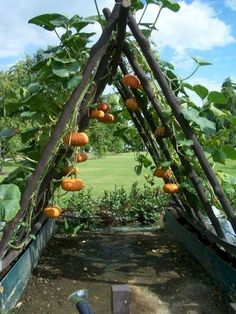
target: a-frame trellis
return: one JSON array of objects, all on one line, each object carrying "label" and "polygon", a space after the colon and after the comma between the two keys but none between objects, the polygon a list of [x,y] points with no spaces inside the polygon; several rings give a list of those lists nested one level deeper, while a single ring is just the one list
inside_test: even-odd
[{"label": "a-frame trellis", "polygon": [[[102,93],[107,83],[113,82],[124,101],[128,98],[135,97],[139,105],[139,111],[128,110],[133,121],[155,164],[157,164],[160,157],[160,150],[167,161],[171,161],[171,154],[164,140],[153,136],[157,126],[145,103],[137,90],[125,87],[120,80],[114,80],[118,67],[124,75],[128,73],[124,59],[129,63],[135,73],[139,78],[150,104],[159,120],[167,132],[168,138],[177,154],[182,165],[187,172],[198,197],[213,227],[214,232],[208,230],[199,210],[192,200],[187,189],[181,189],[181,193],[172,195],[177,213],[182,217],[212,243],[216,244],[232,256],[236,256],[236,246],[228,242],[218,219],[215,215],[208,197],[199,177],[191,163],[185,156],[185,152],[177,146],[176,138],[163,113],[162,107],[155,95],[145,74],[135,57],[129,44],[125,39],[127,25],[128,25],[148,64],[172,111],[174,117],[182,129],[187,140],[192,140],[192,148],[212,189],[235,232],[236,232],[236,215],[207,160],[200,144],[193,130],[182,113],[179,101],[172,91],[152,51],[148,41],[139,28],[130,12],[130,0],[117,0],[112,12],[107,9],[103,10],[107,23],[98,42],[91,48],[90,56],[84,69],[82,81],[72,94],[65,106],[36,167],[34,172],[30,177],[21,199],[21,209],[16,216],[6,227],[0,243],[0,254],[2,270],[13,260],[18,253],[8,247],[8,243],[15,231],[18,224],[27,214],[32,195],[45,170],[51,155],[76,106],[79,106],[78,123],[80,132],[84,130],[89,122],[89,111],[88,104],[94,103]],[[41,183],[37,197],[35,212],[43,207],[51,193],[50,182],[62,176],[52,167],[48,169]],[[62,145],[55,155],[54,164],[64,156],[70,156],[72,150]],[[172,163],[171,168],[178,182],[180,178],[176,166]],[[19,240],[25,237],[24,229],[19,229],[18,234]],[[116,41],[112,40],[112,34],[116,30]],[[169,178],[164,180],[168,182]],[[92,84],[88,83],[92,80]]]}]

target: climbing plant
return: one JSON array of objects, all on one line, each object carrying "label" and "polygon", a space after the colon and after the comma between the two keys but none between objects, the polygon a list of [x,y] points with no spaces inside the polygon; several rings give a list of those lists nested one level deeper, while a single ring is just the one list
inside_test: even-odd
[{"label": "climbing plant", "polygon": [[[70,18],[60,14],[43,14],[28,21],[56,34],[60,44],[41,53],[37,61],[30,64],[29,81],[17,89],[20,93],[12,93],[10,100],[3,103],[1,108],[4,114],[17,115],[30,121],[29,128],[19,134],[24,147],[18,151],[19,160],[14,159],[18,167],[2,183],[1,198],[6,199],[1,206],[1,219],[7,223],[0,246],[1,257],[5,254],[7,248],[21,249],[30,235],[32,225],[43,212],[48,217],[56,217],[62,213],[55,204],[49,204],[50,198],[53,202],[54,191],[60,187],[67,192],[78,191],[84,187],[84,183],[78,178],[75,163],[87,160],[85,152],[89,150],[89,137],[83,132],[88,126],[91,118],[97,118],[90,125],[90,133],[95,127],[99,133],[102,128],[96,127],[97,123],[107,124],[112,133],[126,142],[129,147],[140,147],[140,140],[136,139],[138,133],[154,162],[145,154],[137,154],[136,172],[140,174],[143,168],[151,168],[156,176],[162,177],[164,181],[163,191],[172,195],[180,214],[197,224],[198,228],[206,227],[204,217],[208,217],[221,244],[230,247],[225,241],[225,235],[212,208],[213,204],[224,212],[236,230],[234,209],[235,197],[228,185],[235,187],[236,183],[234,177],[219,173],[220,185],[212,168],[215,163],[225,163],[227,158],[236,159],[236,148],[226,144],[222,146],[221,141],[225,134],[225,127],[217,130],[215,121],[209,118],[209,113],[215,117],[224,119],[228,128],[235,125],[235,116],[222,107],[228,102],[224,92],[210,91],[204,86],[190,84],[175,73],[173,65],[160,59],[149,42],[152,32],[156,30],[157,21],[163,9],[169,9],[175,12],[179,11],[180,5],[171,0],[147,1],[145,6],[141,0],[132,2],[125,0],[117,1],[112,13],[107,8],[103,11],[107,24],[98,10],[98,16],[85,19],[76,15]],[[104,31],[97,43],[90,49],[88,45],[93,34],[84,32],[84,27],[99,20]],[[109,106],[100,99],[107,83],[112,84],[120,98],[115,97],[117,105]],[[141,23],[147,8],[151,4],[157,5],[157,15],[152,23]],[[6,142],[19,131],[13,128],[3,130],[0,134],[1,140]],[[189,95],[189,91],[196,93],[203,102],[203,106],[198,108]],[[193,57],[197,67],[188,78],[203,66],[209,65],[208,61]],[[130,13],[129,8],[134,13],[145,8],[138,24]],[[13,211],[6,215],[13,192],[16,197]],[[128,23],[131,33],[127,38],[126,27]],[[93,145],[99,140],[91,137]],[[71,166],[66,174],[63,169]],[[19,190],[22,194],[19,202]],[[62,34],[57,28],[63,29]],[[10,183],[13,188],[8,190]]]}]

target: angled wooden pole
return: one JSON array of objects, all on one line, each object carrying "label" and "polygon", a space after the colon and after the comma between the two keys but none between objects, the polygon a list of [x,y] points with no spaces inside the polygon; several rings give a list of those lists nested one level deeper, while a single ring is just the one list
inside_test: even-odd
[{"label": "angled wooden pole", "polygon": [[122,52],[123,44],[125,39],[127,22],[129,10],[131,6],[131,1],[129,0],[122,0],[121,2],[121,6],[119,15],[118,20],[118,27],[116,39],[116,46],[112,60],[111,65],[112,63],[111,70],[110,80],[111,82],[117,70],[118,64],[119,63]]}]

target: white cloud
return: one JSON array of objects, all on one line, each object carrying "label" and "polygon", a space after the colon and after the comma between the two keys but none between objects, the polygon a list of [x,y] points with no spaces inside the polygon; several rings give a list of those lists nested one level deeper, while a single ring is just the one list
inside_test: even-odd
[{"label": "white cloud", "polygon": [[236,11],[236,0],[225,0],[225,5],[231,9],[232,10]]},{"label": "white cloud", "polygon": [[[196,0],[189,4],[184,1],[180,1],[181,8],[179,12],[175,13],[169,10],[163,10],[156,25],[159,31],[153,33],[152,39],[156,44],[158,49],[166,47],[170,47],[176,51],[182,52],[188,49],[195,49],[200,51],[209,50],[218,46],[224,46],[235,41],[232,35],[231,27],[217,17],[217,14],[212,6],[199,0]],[[149,22],[154,21],[157,11],[155,5],[150,5],[143,21]]]},{"label": "white cloud", "polygon": [[[23,57],[30,46],[35,50],[40,47],[47,47],[48,44],[54,44],[58,42],[58,40],[53,32],[49,32],[39,27],[32,24],[28,24],[28,20],[37,15],[48,13],[60,13],[70,17],[75,14],[86,17],[96,14],[96,9],[93,0],[83,1],[82,5],[80,0],[44,0],[38,1],[26,0],[22,1],[14,0],[1,0],[0,13],[1,17],[0,32],[0,58],[15,57],[17,59]],[[113,8],[114,4],[114,0],[108,0],[104,1],[100,0],[98,4],[101,9],[106,6]],[[87,30],[96,32],[96,33],[100,34],[100,27],[96,25],[92,28],[89,26]]]}]

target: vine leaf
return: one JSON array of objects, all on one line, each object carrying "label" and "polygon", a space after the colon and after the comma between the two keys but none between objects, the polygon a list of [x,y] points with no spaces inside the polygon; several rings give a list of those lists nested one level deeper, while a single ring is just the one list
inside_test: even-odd
[{"label": "vine leaf", "polygon": [[222,152],[224,151],[218,149],[214,149],[212,155],[213,160],[214,162],[218,162],[224,164],[225,164],[226,160],[226,156],[225,152]]},{"label": "vine leaf", "polygon": [[215,91],[211,91],[208,96],[208,101],[211,102],[217,103],[220,104],[226,104],[227,102],[227,100],[225,96],[222,92]]},{"label": "vine leaf", "polygon": [[45,14],[37,16],[29,20],[28,23],[34,24],[40,26],[49,31],[53,31],[54,30],[58,27],[62,27],[66,28],[68,24],[69,21],[68,18],[63,15],[55,13],[50,13],[52,14]]},{"label": "vine leaf", "polygon": [[195,85],[194,85],[193,89],[198,96],[202,99],[205,99],[207,96],[209,92],[207,88],[199,84]]},{"label": "vine leaf", "polygon": [[21,194],[19,189],[17,185],[11,184],[3,184],[1,185],[0,186],[0,220],[8,222],[12,220],[20,209],[20,202]]},{"label": "vine leaf", "polygon": [[174,1],[172,0],[161,0],[161,1],[163,5],[163,7],[167,8],[172,11],[174,12],[178,12],[180,8],[180,5]]},{"label": "vine leaf", "polygon": [[224,152],[226,155],[227,159],[229,159],[236,160],[236,149],[233,147],[229,145],[226,145],[222,146],[223,153]]}]

